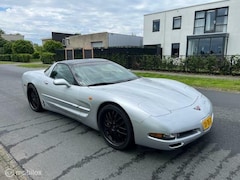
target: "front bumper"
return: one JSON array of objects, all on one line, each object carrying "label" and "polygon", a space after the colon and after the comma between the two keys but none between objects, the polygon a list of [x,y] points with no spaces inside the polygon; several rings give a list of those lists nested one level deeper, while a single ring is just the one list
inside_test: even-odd
[{"label": "front bumper", "polygon": [[[212,113],[210,114],[204,118],[198,121],[199,123],[194,126],[192,126],[188,129],[183,130],[183,131],[174,132],[170,133],[173,134],[175,137],[175,139],[169,140],[165,140],[156,138],[149,136],[149,133],[155,130],[156,132],[156,128],[152,129],[152,130],[145,128],[145,130],[143,129],[141,129],[141,134],[140,136],[137,132],[135,135],[135,140],[136,144],[137,144],[153,148],[157,149],[166,150],[172,150],[177,149],[186,145],[194,141],[207,133],[211,130],[212,124],[206,129],[204,130],[202,122],[210,116],[211,116],[212,122],[213,122],[214,115]],[[142,137],[140,138],[136,137],[138,136]],[[144,135],[144,136],[141,135],[145,134]]]}]

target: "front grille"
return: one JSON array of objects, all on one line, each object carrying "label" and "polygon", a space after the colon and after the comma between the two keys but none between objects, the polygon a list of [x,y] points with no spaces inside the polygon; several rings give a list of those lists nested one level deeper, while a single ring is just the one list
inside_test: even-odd
[{"label": "front grille", "polygon": [[177,138],[182,138],[187,137],[191,135],[197,134],[199,131],[199,129],[193,129],[195,130],[191,130],[183,132],[177,134]]}]

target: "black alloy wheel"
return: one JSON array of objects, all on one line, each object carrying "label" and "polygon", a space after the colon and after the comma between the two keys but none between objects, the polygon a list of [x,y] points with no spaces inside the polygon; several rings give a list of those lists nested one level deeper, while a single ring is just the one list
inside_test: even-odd
[{"label": "black alloy wheel", "polygon": [[43,110],[40,100],[38,93],[34,85],[31,84],[28,86],[27,95],[29,103],[30,106],[33,111],[39,112]]},{"label": "black alloy wheel", "polygon": [[132,145],[134,144],[134,138],[132,125],[128,116],[121,108],[115,105],[110,104],[105,106],[100,110],[100,111],[98,115],[98,125],[101,133],[107,143],[108,144],[115,149],[119,150],[123,150],[128,148]]}]

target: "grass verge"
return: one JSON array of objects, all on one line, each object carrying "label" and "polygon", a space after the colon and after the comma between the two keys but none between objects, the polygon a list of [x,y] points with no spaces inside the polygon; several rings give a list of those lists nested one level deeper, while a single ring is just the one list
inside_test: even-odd
[{"label": "grass verge", "polygon": [[15,64],[15,62],[7,61],[0,61],[0,64]]},{"label": "grass verge", "polygon": [[49,64],[35,63],[21,63],[23,64],[18,64],[19,67],[32,68],[46,68],[50,66]]},{"label": "grass verge", "polygon": [[136,75],[144,77],[157,78],[164,78],[176,80],[182,82],[191,86],[202,88],[206,88],[210,89],[235,92],[240,92],[240,79],[232,77],[234,78],[228,77],[230,78],[226,78],[216,77],[218,78],[210,77],[202,77],[187,75],[163,74],[159,73],[139,72],[135,72]]}]

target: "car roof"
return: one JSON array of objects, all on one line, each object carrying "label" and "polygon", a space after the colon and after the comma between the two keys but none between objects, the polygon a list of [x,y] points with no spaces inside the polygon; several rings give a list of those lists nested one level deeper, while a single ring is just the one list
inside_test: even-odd
[{"label": "car roof", "polygon": [[69,65],[82,64],[89,64],[94,63],[105,62],[109,62],[109,60],[97,58],[90,58],[86,59],[77,59],[65,60],[57,62],[59,63],[64,63]]}]

